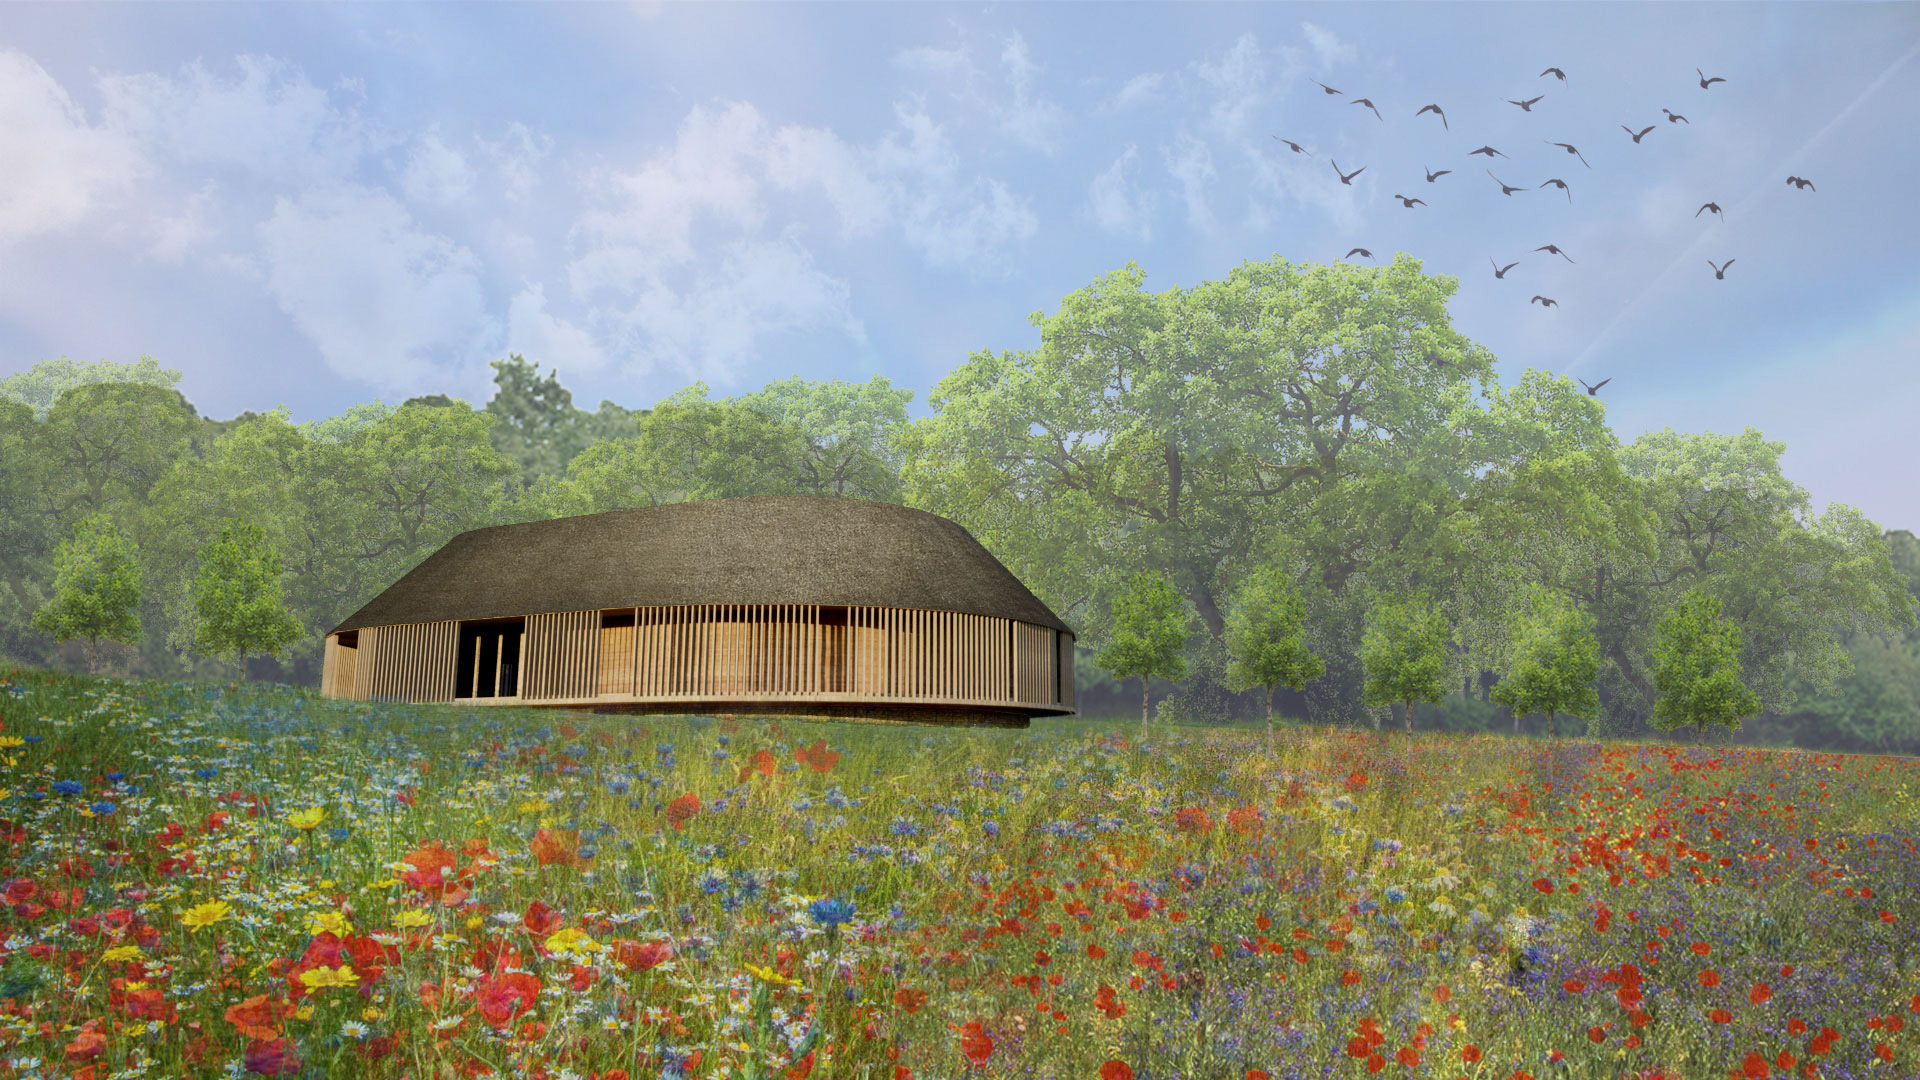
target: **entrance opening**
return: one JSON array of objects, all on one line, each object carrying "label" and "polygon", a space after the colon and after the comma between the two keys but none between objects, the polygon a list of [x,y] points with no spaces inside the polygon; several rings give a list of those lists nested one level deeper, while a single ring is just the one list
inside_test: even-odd
[{"label": "entrance opening", "polygon": [[486,698],[518,696],[518,673],[521,639],[524,632],[524,618],[462,622],[459,632],[455,698]]}]

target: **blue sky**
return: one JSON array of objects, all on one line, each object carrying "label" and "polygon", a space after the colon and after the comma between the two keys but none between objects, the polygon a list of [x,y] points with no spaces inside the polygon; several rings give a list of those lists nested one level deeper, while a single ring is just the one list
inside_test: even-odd
[{"label": "blue sky", "polygon": [[[0,377],[52,358],[161,361],[206,416],[287,405],[295,422],[339,413],[352,403],[442,391],[482,404],[492,393],[488,361],[515,351],[559,373],[579,404],[645,407],[699,378],[721,398],[789,377],[864,381],[876,372],[917,393],[909,415],[927,415],[927,392],[972,352],[1037,346],[1028,318],[1132,259],[1152,292],[1219,279],[1245,260],[1332,261],[1358,245],[1385,262],[1403,250],[1462,283],[1450,306],[1455,329],[1492,349],[1508,386],[1529,366],[1608,383],[1600,395],[1623,442],[1651,428],[1736,433],[1748,424],[1787,444],[1785,471],[1813,500],[1854,504],[1883,526],[1920,529],[1920,484],[1912,479],[1920,415],[1920,221],[1911,199],[1920,152],[1920,6],[1916,4],[785,5],[3,5],[0,21]],[[1328,160],[1366,171],[1343,187]],[[1636,146],[1620,126],[1655,128]],[[1504,198],[1487,170],[1524,192]],[[1586,167],[1546,141],[1579,146]],[[1702,91],[1695,67],[1726,80]],[[1519,266],[1496,281],[1488,258]],[[1532,251],[1553,242],[1575,261]]]}]

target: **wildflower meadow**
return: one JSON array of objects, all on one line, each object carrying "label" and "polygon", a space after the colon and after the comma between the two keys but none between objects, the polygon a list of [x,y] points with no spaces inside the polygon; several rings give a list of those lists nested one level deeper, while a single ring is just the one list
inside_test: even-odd
[{"label": "wildflower meadow", "polygon": [[632,1078],[1262,1080],[1314,1077],[1522,1079],[1920,1076],[1920,968],[1916,968],[1916,761],[1906,758],[1285,727],[1263,730],[1041,721],[1026,731],[611,715],[330,701],[300,688],[89,679],[27,670],[0,677],[0,881],[7,901],[0,978],[0,1077],[93,1080],[160,1076]]}]

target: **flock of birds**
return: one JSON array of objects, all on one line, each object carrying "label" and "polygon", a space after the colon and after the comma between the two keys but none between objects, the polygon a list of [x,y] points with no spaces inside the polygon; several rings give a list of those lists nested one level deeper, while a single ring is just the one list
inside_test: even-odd
[{"label": "flock of birds", "polygon": [[[1329,161],[1343,185],[1351,186],[1354,179],[1366,170],[1365,165],[1347,173],[1330,157]],[[1415,118],[1430,112],[1442,120],[1444,130],[1451,131],[1446,115],[1439,103],[1429,103],[1415,112]],[[1568,143],[1542,140],[1575,157],[1587,168],[1592,168],[1576,146]],[[1529,113],[1546,96],[1542,94],[1525,99],[1503,99]],[[1535,188],[1555,187],[1563,192],[1571,205],[1571,189],[1563,179],[1549,178]],[[1658,125],[1650,125],[1637,131],[1623,124],[1622,128],[1636,145]],[[1507,184],[1486,168],[1487,173],[1508,197],[1527,188]],[[1485,145],[1469,152],[1468,156],[1509,157],[1491,146]],[[1696,67],[1700,88],[1707,91],[1713,84],[1727,81],[1721,77],[1709,77]],[[1695,218],[1709,211],[1724,221],[1721,206],[1709,200],[1696,211]],[[1786,182],[1800,190],[1817,190],[1808,179],[1789,175]],[[1353,98],[1348,104],[1365,106],[1384,122],[1384,117],[1369,98]],[[1555,244],[1549,243],[1533,250],[1561,256],[1571,263],[1575,262]],[[1299,143],[1274,135],[1294,153],[1316,156]],[[1708,260],[1717,280],[1724,280],[1726,269],[1736,261],[1729,258],[1724,264],[1716,264]],[[1427,205],[1423,199],[1395,194],[1405,209]],[[1502,279],[1518,262],[1502,266],[1490,256],[1495,278]],[[1557,67],[1548,67],[1538,77],[1553,76],[1563,84],[1568,80],[1565,72]],[[1427,168],[1425,179],[1430,184],[1451,173],[1452,169],[1432,170]],[[1555,299],[1535,294],[1528,304],[1538,303],[1544,308],[1559,306]],[[1692,123],[1685,116],[1663,108],[1667,123]],[[1580,380],[1591,397],[1610,381],[1610,377],[1592,385]],[[1351,258],[1356,255],[1372,259],[1372,252],[1363,247],[1354,247],[1343,258]],[[1344,95],[1343,91],[1313,80],[1329,96]],[[1444,366],[1453,366],[1448,361],[1435,359]]]}]

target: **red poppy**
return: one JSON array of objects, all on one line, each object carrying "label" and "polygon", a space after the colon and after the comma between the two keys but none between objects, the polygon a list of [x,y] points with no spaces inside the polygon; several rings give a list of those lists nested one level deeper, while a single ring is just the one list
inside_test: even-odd
[{"label": "red poppy", "polygon": [[1182,832],[1197,833],[1211,831],[1212,823],[1204,808],[1189,806],[1176,810],[1175,819],[1176,827]]},{"label": "red poppy", "polygon": [[1712,948],[1708,943],[1702,942],[1694,942],[1691,946],[1692,951],[1701,956],[1708,956]]},{"label": "red poppy", "polygon": [[1111,1059],[1101,1065],[1099,1072],[1101,1080],[1132,1080],[1134,1073],[1130,1066],[1123,1061]]},{"label": "red poppy", "polygon": [[928,996],[925,991],[917,988],[902,987],[896,990],[893,998],[894,1003],[910,1014],[916,1012],[926,1001]]},{"label": "red poppy", "polygon": [[457,881],[455,857],[439,841],[422,844],[401,859],[414,868],[400,874],[399,879],[402,883],[431,897],[440,897],[445,889]]},{"label": "red poppy", "polygon": [[257,1075],[272,1076],[292,1075],[300,1072],[301,1062],[291,1041],[284,1038],[269,1040],[256,1040],[248,1044],[243,1055],[243,1063],[246,1070]]},{"label": "red poppy", "polygon": [[1770,987],[1763,983],[1757,983],[1750,989],[1749,996],[1750,1002],[1756,1005],[1764,1004],[1773,995]]},{"label": "red poppy", "polygon": [[1269,1074],[1263,1070],[1257,1069],[1249,1069],[1245,1075],[1245,1080],[1270,1080]]},{"label": "red poppy", "polygon": [[67,1061],[75,1063],[90,1061],[105,1052],[107,1044],[106,1037],[95,1030],[83,1030],[64,1048]]},{"label": "red poppy", "polygon": [[1759,1080],[1770,1076],[1771,1070],[1766,1059],[1756,1052],[1749,1052],[1742,1064],[1742,1076]]},{"label": "red poppy", "polygon": [[1532,885],[1535,889],[1544,894],[1550,894],[1554,892],[1554,884],[1550,879],[1544,878],[1539,878],[1532,882]]},{"label": "red poppy", "polygon": [[1443,984],[1436,987],[1433,994],[1435,1001],[1441,1003],[1446,1003],[1450,1001],[1451,995],[1451,991],[1449,986]]},{"label": "red poppy", "polygon": [[1716,972],[1711,969],[1705,969],[1698,973],[1698,979],[1702,987],[1707,988],[1711,988],[1719,985],[1720,979]]},{"label": "red poppy", "polygon": [[753,772],[757,772],[764,776],[770,777],[775,774],[778,762],[770,750],[763,748],[753,754],[750,764],[741,768],[738,778],[738,782],[745,782]]},{"label": "red poppy", "polygon": [[1461,1050],[1460,1055],[1463,1062],[1469,1064],[1478,1063],[1482,1058],[1482,1051],[1477,1045],[1469,1044]]},{"label": "red poppy", "polygon": [[482,1017],[497,1029],[509,1028],[513,1022],[534,1008],[542,985],[538,978],[524,970],[497,974],[482,981],[476,989],[475,998]]},{"label": "red poppy", "polygon": [[559,913],[541,901],[535,900],[529,904],[522,917],[523,926],[529,934],[542,938],[548,936],[559,929],[563,921]]},{"label": "red poppy", "polygon": [[682,830],[685,823],[693,817],[701,808],[701,801],[696,793],[686,793],[674,799],[667,807],[666,814],[669,824],[677,831]]},{"label": "red poppy", "polygon": [[1366,1058],[1371,1052],[1371,1044],[1365,1035],[1356,1035],[1349,1040],[1346,1046],[1346,1052],[1350,1057],[1359,1058]]},{"label": "red poppy", "polygon": [[673,954],[672,944],[664,940],[641,942],[625,939],[616,939],[613,946],[615,960],[630,971],[646,971],[671,958]]},{"label": "red poppy", "polygon": [[1709,1012],[1709,1018],[1714,1022],[1720,1024],[1725,1024],[1730,1023],[1732,1016],[1728,1011],[1722,1008],[1715,1008]]},{"label": "red poppy", "polygon": [[1395,1059],[1398,1063],[1410,1067],[1420,1065],[1421,1057],[1417,1050],[1411,1047],[1402,1047],[1397,1051]]},{"label": "red poppy", "polygon": [[1601,1026],[1593,1026],[1589,1028],[1587,1033],[1590,1040],[1595,1043],[1603,1043],[1606,1039],[1606,1032]]},{"label": "red poppy", "polygon": [[807,766],[817,772],[826,772],[831,770],[840,758],[839,752],[828,750],[824,739],[817,739],[811,748],[796,747],[795,752],[796,761]]},{"label": "red poppy", "polygon": [[267,995],[257,995],[227,1008],[223,1016],[245,1038],[256,1040],[270,1040],[279,1037],[278,1022],[293,1012],[292,1004]]},{"label": "red poppy", "polygon": [[984,1031],[982,1022],[975,1020],[960,1027],[960,1050],[973,1067],[984,1067],[993,1053],[994,1041]]}]

